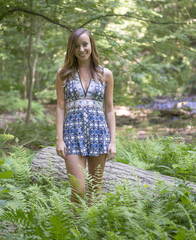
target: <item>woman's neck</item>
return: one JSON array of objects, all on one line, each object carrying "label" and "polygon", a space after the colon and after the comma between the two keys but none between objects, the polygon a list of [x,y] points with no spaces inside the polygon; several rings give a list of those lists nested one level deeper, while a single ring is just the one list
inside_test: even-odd
[{"label": "woman's neck", "polygon": [[90,61],[81,61],[83,62],[78,61],[78,69],[90,69]]}]

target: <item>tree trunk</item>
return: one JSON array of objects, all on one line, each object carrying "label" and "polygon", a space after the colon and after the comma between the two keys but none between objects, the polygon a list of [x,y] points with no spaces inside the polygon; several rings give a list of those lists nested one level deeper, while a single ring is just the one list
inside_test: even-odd
[{"label": "tree trunk", "polygon": [[26,46],[22,47],[23,57],[23,88],[24,86],[23,97],[25,99],[27,99],[27,75],[26,60],[26,54],[25,47]]},{"label": "tree trunk", "polygon": [[5,62],[2,58],[1,65],[1,79],[3,80],[5,72]]},{"label": "tree trunk", "polygon": [[[29,39],[28,56],[28,60],[29,74],[30,82],[28,96],[28,106],[26,119],[26,123],[28,123],[30,118],[31,108],[32,96],[33,84],[34,84],[32,65],[31,58],[32,48],[32,44],[33,32],[35,17],[33,16],[30,17],[31,21],[30,30]],[[30,8],[32,11],[32,4],[33,6],[32,0],[30,0]]]},{"label": "tree trunk", "polygon": [[[36,31],[36,18],[33,16],[31,16],[31,26],[30,28],[31,30],[29,38],[29,45],[28,58],[28,62],[30,77],[30,83],[28,95],[28,107],[27,112],[26,123],[28,123],[30,119],[31,109],[32,98],[34,85],[35,81],[35,77],[36,67],[38,60],[38,50],[37,45],[39,44],[41,33],[41,27],[39,28],[36,39],[35,44],[35,50],[34,48],[35,57],[32,65],[31,57],[32,53],[32,46],[33,32],[34,28]],[[30,2],[30,7],[32,10],[32,0]]]},{"label": "tree trunk", "polygon": [[[145,187],[150,190],[155,188],[155,184],[162,182],[170,188],[174,187],[180,182],[182,182],[182,180],[172,177],[160,174],[156,172],[140,169],[130,165],[112,161],[108,161],[105,168],[104,175],[104,180],[103,191],[110,191],[115,188],[115,184],[121,184],[125,179],[131,185],[140,185]],[[54,177],[56,181],[64,180],[68,181],[68,177],[65,165],[64,159],[60,157],[56,154],[56,150],[55,147],[46,147],[39,151],[36,155],[32,163],[31,171],[38,172],[44,174]],[[191,187],[193,193],[196,193],[196,184],[189,182],[189,186]]]},{"label": "tree trunk", "polygon": [[39,72],[36,72],[36,89],[39,93],[40,89],[40,83]]},{"label": "tree trunk", "polygon": [[[23,54],[23,81],[22,83],[24,88],[23,93],[23,98],[26,99],[27,99],[27,87],[28,89],[27,84],[27,72],[26,59],[27,61],[26,56],[26,48],[25,43],[26,42],[22,41],[22,45],[21,50]],[[25,40],[27,36],[26,35],[25,29],[23,27],[22,31],[24,38]],[[24,15],[23,13],[23,17],[22,20],[24,26],[25,24],[25,20]]]}]

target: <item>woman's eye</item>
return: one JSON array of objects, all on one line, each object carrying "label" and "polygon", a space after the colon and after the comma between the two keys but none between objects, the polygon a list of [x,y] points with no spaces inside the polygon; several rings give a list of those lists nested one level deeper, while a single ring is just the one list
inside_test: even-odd
[{"label": "woman's eye", "polygon": [[84,43],[83,46],[87,46],[87,43]]}]

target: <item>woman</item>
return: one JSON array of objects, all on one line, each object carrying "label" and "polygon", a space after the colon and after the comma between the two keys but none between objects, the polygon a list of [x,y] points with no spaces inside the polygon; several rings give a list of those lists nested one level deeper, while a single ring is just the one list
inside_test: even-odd
[{"label": "woman", "polygon": [[[56,150],[58,155],[65,159],[66,167],[69,176],[69,180],[72,188],[71,197],[71,201],[78,203],[80,198],[84,198],[85,194],[85,177],[84,170],[86,166],[86,158],[88,161],[88,169],[92,180],[88,187],[90,192],[89,201],[89,206],[91,203],[91,193],[95,190],[97,195],[101,195],[102,187],[102,179],[106,160],[114,158],[116,153],[115,138],[115,118],[113,106],[113,76],[110,70],[99,65],[99,58],[95,43],[90,32],[86,29],[81,28],[73,31],[68,40],[67,50],[64,65],[57,73],[56,82],[57,99],[56,118],[56,128],[57,132],[56,141]],[[105,116],[103,110],[103,104],[104,102]]]}]

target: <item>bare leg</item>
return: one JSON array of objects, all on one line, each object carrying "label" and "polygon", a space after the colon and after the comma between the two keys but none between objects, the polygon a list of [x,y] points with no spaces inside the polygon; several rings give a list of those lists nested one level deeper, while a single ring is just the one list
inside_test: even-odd
[{"label": "bare leg", "polygon": [[103,176],[103,174],[105,166],[106,158],[106,154],[102,154],[98,156],[92,156],[88,157],[88,167],[90,175],[92,178],[92,182],[91,180],[88,184],[89,192],[89,206],[93,205],[92,204],[92,193],[95,193],[96,198],[97,197],[101,196],[102,192]]},{"label": "bare leg", "polygon": [[86,157],[84,156],[78,155],[74,155],[70,154],[72,155],[67,155],[67,159],[65,160],[66,166],[67,171],[69,176],[69,180],[71,187],[71,201],[76,203],[80,203],[78,196],[81,198],[84,198],[85,194],[85,175],[84,170],[86,167]]}]

